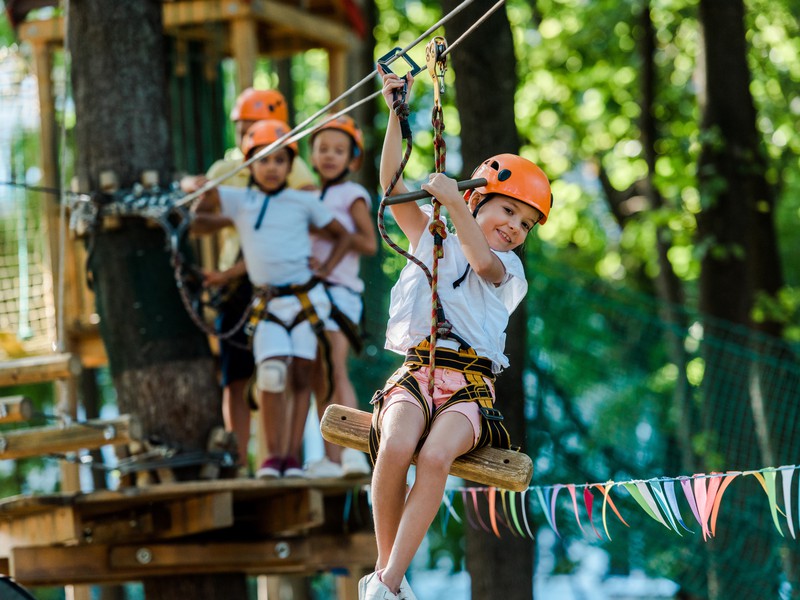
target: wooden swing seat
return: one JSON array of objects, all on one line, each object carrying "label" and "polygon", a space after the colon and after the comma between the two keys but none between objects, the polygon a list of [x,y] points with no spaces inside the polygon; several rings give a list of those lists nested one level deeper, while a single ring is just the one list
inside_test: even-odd
[{"label": "wooden swing seat", "polygon": [[[484,485],[520,492],[528,488],[533,472],[532,460],[528,455],[520,452],[489,447],[485,447],[458,458],[452,465],[450,473],[455,476]],[[326,441],[365,452],[369,451],[369,433],[372,414],[340,405],[331,404],[325,411],[320,424],[322,436]]]}]

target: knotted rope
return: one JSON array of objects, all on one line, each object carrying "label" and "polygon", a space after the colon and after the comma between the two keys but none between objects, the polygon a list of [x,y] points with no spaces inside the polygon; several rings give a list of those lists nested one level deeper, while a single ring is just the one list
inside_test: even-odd
[{"label": "knotted rope", "polygon": [[[433,255],[430,281],[431,289],[431,319],[429,359],[430,365],[429,393],[433,396],[435,385],[434,379],[437,337],[449,334],[451,327],[445,318],[438,291],[438,273],[439,259],[444,258],[443,240],[447,235],[447,230],[441,218],[441,203],[432,196],[432,218],[429,229],[433,237]],[[445,129],[443,111],[441,104],[441,94],[444,89],[444,74],[446,70],[446,57],[442,54],[446,48],[446,39],[436,36],[426,47],[426,63],[434,84],[434,103],[431,117],[434,134],[433,140],[435,168],[435,173],[444,173],[446,163],[446,145],[443,135]]]}]

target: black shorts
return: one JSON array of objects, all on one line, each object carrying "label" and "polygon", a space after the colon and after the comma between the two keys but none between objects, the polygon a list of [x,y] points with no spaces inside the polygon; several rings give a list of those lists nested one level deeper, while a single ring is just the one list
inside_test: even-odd
[{"label": "black shorts", "polygon": [[[254,359],[251,351],[247,349],[249,342],[249,338],[244,332],[244,325],[232,337],[225,340],[220,340],[220,355],[221,383],[224,388],[234,381],[250,379],[254,371]],[[216,321],[216,329],[220,332],[228,331],[238,323],[248,306],[252,296],[252,287],[249,281],[245,279],[231,296],[220,308]],[[236,345],[232,345],[228,342],[233,341]]]}]

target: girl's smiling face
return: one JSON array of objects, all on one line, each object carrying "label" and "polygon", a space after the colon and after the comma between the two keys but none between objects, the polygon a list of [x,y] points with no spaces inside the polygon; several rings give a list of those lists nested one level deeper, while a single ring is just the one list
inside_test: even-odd
[{"label": "girl's smiling face", "polygon": [[[485,236],[490,247],[496,251],[510,251],[523,244],[528,234],[542,217],[541,213],[534,207],[505,195],[495,194],[480,208],[476,217],[476,221]],[[472,210],[484,199],[478,192],[473,192],[470,199]]]},{"label": "girl's smiling face", "polygon": [[[249,167],[255,181],[258,186],[265,192],[270,193],[282,188],[285,184],[291,169],[293,155],[289,149],[282,148],[277,151],[260,158],[252,163]],[[255,148],[253,152],[258,152],[259,148]]]},{"label": "girl's smiling face", "polygon": [[313,141],[311,160],[312,164],[319,174],[323,182],[331,181],[343,173],[353,159],[353,140],[344,132],[333,129],[326,129],[316,134]]}]

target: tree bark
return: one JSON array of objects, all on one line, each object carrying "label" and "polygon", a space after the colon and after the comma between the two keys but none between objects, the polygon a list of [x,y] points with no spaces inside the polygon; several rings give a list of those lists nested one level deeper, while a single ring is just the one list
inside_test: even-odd
[{"label": "tree bark", "polygon": [[[511,29],[505,10],[499,10],[469,36],[449,55],[455,75],[455,93],[461,120],[461,152],[464,163],[464,176],[470,175],[473,169],[488,157],[501,153],[519,153],[519,141],[514,112],[514,97],[517,86],[516,63]],[[532,585],[534,558],[534,543],[530,540],[514,536],[508,531],[500,538],[477,529],[467,528],[467,566],[472,582],[472,597],[481,600],[527,600],[533,598]],[[526,348],[527,314],[524,301],[511,317],[507,330],[515,333],[507,337],[506,350],[511,366],[498,377],[496,390],[498,407],[502,412],[513,443],[522,445],[525,451],[525,423],[523,375],[527,361]],[[452,42],[495,3],[488,0],[479,0],[446,24],[447,40]],[[443,0],[444,13],[451,11],[458,3],[453,0]]]},{"label": "tree bark", "polygon": [[[145,435],[158,437],[162,442],[187,450],[204,448],[211,428],[221,423],[220,394],[206,337],[192,323],[178,296],[163,231],[147,227],[141,220],[126,219],[119,230],[99,232],[93,239],[89,266],[94,283],[103,336],[121,412],[135,414],[141,419]],[[144,170],[157,170],[163,183],[172,176],[172,154],[168,127],[164,44],[161,17],[162,4],[157,0],[119,0],[111,6],[104,0],[73,0],[69,5],[69,46],[72,58],[72,78],[76,111],[77,175],[93,190],[98,190],[101,171],[113,170],[122,188],[130,188]],[[247,597],[244,575],[233,574],[221,576],[184,576],[146,580],[145,589],[148,600],[183,598],[227,599]]]},{"label": "tree bark", "polygon": [[[756,112],[751,93],[744,22],[745,8],[742,0],[701,0],[699,7],[703,38],[701,73],[702,148],[698,168],[703,211],[698,217],[698,243],[707,249],[702,261],[700,284],[700,309],[712,318],[705,321],[704,337],[729,342],[734,335],[728,326],[720,327],[716,317],[775,335],[781,334],[781,326],[775,322],[754,323],[751,314],[758,294],[774,296],[783,284],[774,223],[775,196],[766,179],[766,162],[756,125]],[[763,386],[761,366],[726,352],[724,345],[705,344],[705,382],[725,382],[725,386],[705,384],[703,410],[704,429],[715,434],[709,452],[722,458],[727,469],[744,469],[775,464],[777,448],[794,448],[794,434],[777,442],[772,429],[774,419],[786,413],[797,399],[782,397],[768,389],[781,389],[780,385]],[[731,557],[728,547],[746,547],[751,564],[768,564],[775,547],[766,522],[743,526],[730,520],[731,515],[744,514],[745,505],[731,505],[720,520],[718,536],[710,546],[709,597],[713,598],[778,596],[778,573],[768,571],[758,578],[737,567],[740,557]],[[796,585],[796,555],[785,551],[783,566],[787,580]],[[753,336],[742,335],[736,342],[757,349]],[[727,429],[720,429],[720,424],[727,421]],[[731,502],[744,502],[735,495]]]}]

